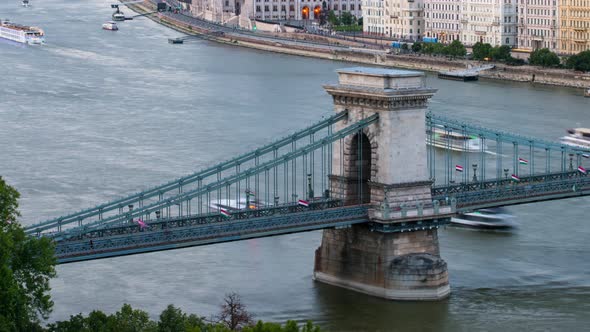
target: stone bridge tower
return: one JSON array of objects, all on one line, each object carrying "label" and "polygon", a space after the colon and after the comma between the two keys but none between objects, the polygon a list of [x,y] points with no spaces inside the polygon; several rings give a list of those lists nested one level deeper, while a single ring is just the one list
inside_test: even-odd
[{"label": "stone bridge tower", "polygon": [[371,222],[344,229],[328,229],[323,231],[322,245],[316,250],[314,279],[326,283],[389,299],[404,300],[434,300],[446,297],[450,294],[446,261],[440,259],[437,228],[400,232],[394,219],[383,211],[395,206],[431,204],[431,182],[428,177],[425,116],[428,101],[437,90],[425,87],[425,75],[420,72],[359,67],[338,70],[339,84],[323,86],[333,98],[336,112],[348,110],[348,119],[337,125],[337,130],[376,113],[380,114],[378,122],[334,145],[330,189],[333,197],[343,197],[346,204],[370,203],[369,216]]}]

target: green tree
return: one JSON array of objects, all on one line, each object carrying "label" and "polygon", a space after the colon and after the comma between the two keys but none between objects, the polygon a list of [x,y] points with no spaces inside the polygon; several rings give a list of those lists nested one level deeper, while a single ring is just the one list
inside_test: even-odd
[{"label": "green tree", "polygon": [[327,19],[329,23],[333,26],[337,26],[340,25],[340,21],[333,10],[330,10],[328,14],[328,18]]},{"label": "green tree", "polygon": [[51,241],[45,237],[39,239],[27,236],[21,226],[17,224],[19,193],[0,177],[0,331],[31,331],[40,330],[39,321],[39,316],[46,319],[51,311],[53,304],[48,293],[50,289],[49,280],[55,276],[55,264],[54,247]]},{"label": "green tree", "polygon": [[343,12],[341,15],[341,16],[340,20],[343,25],[352,25],[353,23],[353,15],[349,12]]},{"label": "green tree", "polygon": [[422,51],[422,45],[424,45],[420,42],[414,42],[411,49],[412,49],[413,52],[418,53]]},{"label": "green tree", "polygon": [[149,316],[147,312],[140,310],[134,309],[128,304],[124,304],[120,311],[116,312],[109,321],[109,326],[112,331],[125,332],[154,331],[156,327],[155,323],[149,319]]},{"label": "green tree", "polygon": [[504,45],[502,46],[498,46],[494,47],[491,53],[491,58],[495,60],[496,61],[506,61],[510,59],[511,59],[511,49],[508,45]]},{"label": "green tree", "polygon": [[555,67],[560,65],[560,59],[556,53],[552,52],[546,48],[541,48],[543,49],[538,49],[532,52],[529,58],[529,64],[533,65],[545,67]]},{"label": "green tree", "polygon": [[192,314],[187,316],[180,308],[177,308],[172,305],[170,305],[161,313],[159,322],[158,323],[158,332],[171,332],[184,331],[188,332],[197,331],[203,331],[207,329],[207,325],[202,318]]},{"label": "green tree", "polygon": [[590,72],[590,50],[589,50],[578,53],[577,55],[573,55],[568,58],[566,62],[566,67],[571,68],[575,70],[588,72],[589,70]]},{"label": "green tree", "polygon": [[362,28],[363,24],[363,17],[360,17],[357,21],[357,25],[361,26]]},{"label": "green tree", "polygon": [[493,49],[491,45],[489,43],[485,43],[477,42],[478,43],[474,44],[472,49],[473,57],[476,60],[483,60],[486,58],[491,58],[492,49]]},{"label": "green tree", "polygon": [[466,49],[464,45],[458,40],[454,40],[447,48],[446,50],[447,52],[446,53],[454,58],[457,57],[462,57],[466,55]]}]

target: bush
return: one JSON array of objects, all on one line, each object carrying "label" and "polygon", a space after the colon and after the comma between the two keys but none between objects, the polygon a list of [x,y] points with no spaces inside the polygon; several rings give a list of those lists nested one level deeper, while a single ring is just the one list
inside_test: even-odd
[{"label": "bush", "polygon": [[588,72],[589,70],[590,72],[590,50],[588,50],[579,53],[575,55],[569,57],[566,62],[566,66],[567,68],[571,68],[575,70]]},{"label": "bush", "polygon": [[556,53],[552,52],[548,48],[544,48],[533,51],[529,58],[529,63],[532,65],[546,67],[555,67],[559,66],[561,62],[559,58]]}]

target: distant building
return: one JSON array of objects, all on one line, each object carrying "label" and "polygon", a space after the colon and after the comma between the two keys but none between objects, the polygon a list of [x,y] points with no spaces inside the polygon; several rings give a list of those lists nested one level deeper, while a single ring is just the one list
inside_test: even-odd
[{"label": "distant building", "polygon": [[[362,17],[362,11],[361,0],[182,0],[185,1],[192,1],[191,11],[194,16],[218,22],[226,22],[234,20],[239,20],[244,27],[243,20],[254,19],[273,21],[290,21],[295,24],[298,22],[303,24],[313,21],[319,21],[322,11],[328,11],[333,10],[338,17],[344,12],[349,12],[354,16],[358,18]],[[239,19],[235,16],[241,16]]]},{"label": "distant building", "polygon": [[[494,46],[506,45],[511,47],[517,45],[517,25],[516,0],[462,0],[460,17],[461,29],[460,33],[462,42],[467,45],[472,45],[478,42],[488,43]],[[527,2],[533,0],[523,0]]]},{"label": "distant building", "polygon": [[385,35],[402,40],[420,40],[424,31],[424,0],[385,0]]},{"label": "distant building", "polygon": [[559,24],[559,35],[560,39],[559,46],[560,53],[567,54],[575,54],[590,49],[590,0],[559,0],[558,6]]},{"label": "distant building", "polygon": [[559,32],[557,0],[519,0],[518,7],[518,48],[524,50],[533,51],[542,48],[547,48],[555,52],[559,52],[558,38]]},{"label": "distant building", "polygon": [[424,37],[436,37],[441,42],[451,42],[454,40],[461,40],[461,0],[424,0],[424,20],[425,22]]},{"label": "distant building", "polygon": [[363,33],[367,34],[376,35],[385,35],[385,22],[388,16],[387,11],[384,6],[386,2],[385,0],[364,0],[362,6],[363,28]]}]

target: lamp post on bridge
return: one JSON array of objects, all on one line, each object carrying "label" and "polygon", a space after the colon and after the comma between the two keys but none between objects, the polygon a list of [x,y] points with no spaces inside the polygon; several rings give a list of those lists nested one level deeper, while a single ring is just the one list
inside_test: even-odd
[{"label": "lamp post on bridge", "polygon": [[476,182],[478,181],[477,176],[477,169],[478,165],[476,164],[472,164],[473,170],[473,180],[471,181]]},{"label": "lamp post on bridge", "polygon": [[570,153],[569,155],[570,159],[569,158],[570,162],[569,167],[570,171],[571,171],[575,170],[573,168],[573,158],[574,154]]},{"label": "lamp post on bridge", "polygon": [[310,172],[308,175],[307,173],[308,181],[308,199],[312,199],[314,196],[314,192],[312,186],[312,175]]}]

